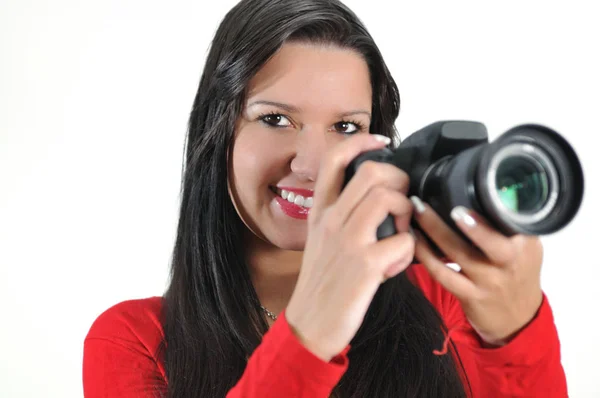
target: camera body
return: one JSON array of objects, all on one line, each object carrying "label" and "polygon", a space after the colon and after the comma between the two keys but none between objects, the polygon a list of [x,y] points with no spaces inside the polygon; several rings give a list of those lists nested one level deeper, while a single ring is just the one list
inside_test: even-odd
[{"label": "camera body", "polygon": [[[477,212],[499,231],[508,236],[519,233],[540,235],[554,232],[569,223],[578,211],[583,197],[583,174],[580,162],[570,144],[554,130],[538,124],[527,124],[516,126],[503,134],[493,142],[489,142],[486,126],[480,122],[457,120],[435,122],[412,134],[395,149],[386,148],[361,154],[350,163],[346,170],[344,186],[349,182],[362,163],[369,161],[389,163],[406,172],[410,178],[409,196],[416,195],[426,202],[445,220],[447,224],[462,235],[450,217],[451,210],[456,206],[464,206]],[[377,230],[377,239],[383,239],[396,233],[394,219],[390,214]]]}]

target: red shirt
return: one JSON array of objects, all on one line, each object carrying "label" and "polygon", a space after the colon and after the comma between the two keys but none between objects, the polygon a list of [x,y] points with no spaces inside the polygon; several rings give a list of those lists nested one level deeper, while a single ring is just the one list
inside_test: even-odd
[{"label": "red shirt", "polygon": [[[411,278],[439,312],[450,329],[459,327],[451,334],[470,382],[474,397],[536,397],[551,398],[568,396],[565,375],[560,358],[560,344],[551,309],[546,296],[534,320],[508,344],[499,348],[483,348],[476,334],[467,321],[458,301],[428,274],[422,264],[409,268]],[[83,372],[84,397],[128,397],[153,396],[153,391],[166,385],[164,365],[155,354],[163,336],[161,321],[161,297],[121,302],[105,311],[96,319],[84,341]],[[347,369],[349,362],[347,355],[349,346],[329,362],[325,362],[306,349],[292,332],[283,312],[265,335],[261,343],[252,355],[240,380],[226,398],[277,397],[328,397]]]}]

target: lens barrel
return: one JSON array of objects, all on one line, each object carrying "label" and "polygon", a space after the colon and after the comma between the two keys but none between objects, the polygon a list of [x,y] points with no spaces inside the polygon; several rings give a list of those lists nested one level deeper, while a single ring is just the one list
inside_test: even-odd
[{"label": "lens barrel", "polygon": [[513,233],[519,233],[540,235],[554,232],[562,228],[571,221],[579,209],[583,198],[584,182],[582,167],[571,145],[555,131],[544,126],[530,124],[517,126],[506,132],[482,151],[476,174],[476,189],[478,198],[489,217],[504,229]]},{"label": "lens barrel", "polygon": [[420,181],[419,195],[435,209],[449,223],[449,212],[457,205],[467,206],[479,212],[496,227],[507,235],[522,234],[540,235],[552,233],[562,228],[571,221],[579,209],[583,196],[583,173],[581,165],[573,149],[564,138],[554,131],[544,126],[531,124],[518,126],[506,132],[493,142],[470,148],[455,155],[442,158],[430,165]]}]

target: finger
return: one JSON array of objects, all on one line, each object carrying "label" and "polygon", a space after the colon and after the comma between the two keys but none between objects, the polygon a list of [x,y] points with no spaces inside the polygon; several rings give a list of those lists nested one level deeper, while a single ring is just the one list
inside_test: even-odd
[{"label": "finger", "polygon": [[413,210],[412,202],[402,193],[380,186],[377,187],[372,188],[349,216],[347,221],[343,228],[345,232],[354,239],[360,242],[373,242],[377,241],[377,229],[390,213],[397,218],[409,218]]},{"label": "finger", "polygon": [[[408,232],[412,230],[411,224],[412,216],[412,212],[409,213],[400,215],[401,216],[394,216],[394,224],[395,222],[396,231],[401,232]],[[409,202],[409,205],[412,205],[412,202]]]},{"label": "finger", "polygon": [[432,277],[436,280],[447,290],[458,298],[463,299],[474,296],[477,290],[476,285],[464,275],[450,268],[440,259],[436,256],[422,235],[419,231],[415,231],[416,240],[415,247],[415,256],[419,262],[424,265]]},{"label": "finger", "polygon": [[310,212],[310,218],[314,220],[319,220],[324,210],[334,203],[340,195],[341,188],[345,174],[345,170],[352,160],[362,153],[371,150],[381,149],[390,142],[389,138],[380,135],[372,134],[358,134],[342,142],[327,153],[321,162],[313,198],[313,206]]},{"label": "finger", "polygon": [[395,276],[407,268],[411,263],[414,257],[415,238],[406,232],[400,233],[372,244],[367,250],[368,265],[373,268],[376,273],[380,276],[382,281]]},{"label": "finger", "polygon": [[370,190],[378,186],[383,186],[390,189],[405,193],[409,190],[409,179],[408,174],[395,166],[385,163],[380,163],[373,161],[366,161],[360,165],[355,175],[341,193],[335,206],[342,223],[344,224],[356,206],[363,201]]},{"label": "finger", "polygon": [[477,252],[474,247],[467,242],[448,226],[430,206],[423,203],[418,197],[414,196],[410,198],[414,205],[415,211],[414,217],[422,230],[445,255],[446,257],[460,265],[464,272],[469,273],[469,268],[474,268],[477,264],[483,260],[482,254]]},{"label": "finger", "polygon": [[457,206],[451,212],[451,217],[462,232],[477,246],[478,246],[491,262],[498,265],[507,265],[513,262],[517,252],[513,240],[503,235],[492,227],[473,211],[461,206]]}]

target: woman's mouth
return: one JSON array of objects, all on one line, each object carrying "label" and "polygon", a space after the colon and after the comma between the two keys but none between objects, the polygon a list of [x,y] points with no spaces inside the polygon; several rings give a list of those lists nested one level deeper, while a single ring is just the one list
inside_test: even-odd
[{"label": "woman's mouth", "polygon": [[313,204],[312,192],[307,191],[305,194],[310,194],[310,196],[304,196],[300,194],[300,190],[283,189],[275,187],[272,189],[277,195],[291,203],[295,204],[295,205],[307,208],[311,208]]},{"label": "woman's mouth", "polygon": [[271,189],[276,195],[275,199],[281,208],[284,214],[297,219],[307,219],[310,209],[313,205],[312,191],[304,189],[288,187],[271,187]]}]

